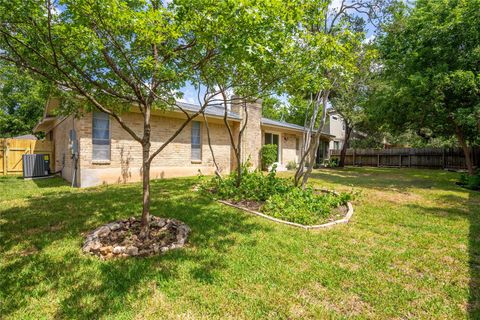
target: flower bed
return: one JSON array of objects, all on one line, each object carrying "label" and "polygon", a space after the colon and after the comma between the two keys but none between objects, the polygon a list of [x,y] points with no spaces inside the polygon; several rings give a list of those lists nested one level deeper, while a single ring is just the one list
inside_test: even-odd
[{"label": "flower bed", "polygon": [[249,172],[245,169],[242,178],[242,182],[239,187],[235,187],[235,173],[222,179],[215,177],[203,184],[202,189],[217,198],[235,206],[264,214],[277,219],[303,225],[317,225],[340,219],[348,212],[347,204],[351,197],[349,193],[343,193],[319,192],[310,187],[303,189],[294,186],[291,180],[277,177],[274,170],[266,175],[259,171]]}]

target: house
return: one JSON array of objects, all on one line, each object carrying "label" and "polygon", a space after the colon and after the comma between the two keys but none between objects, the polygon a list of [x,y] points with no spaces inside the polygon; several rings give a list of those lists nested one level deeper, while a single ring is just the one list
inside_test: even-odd
[{"label": "house", "polygon": [[[345,141],[346,129],[343,117],[339,113],[333,109],[329,109],[327,112],[327,117],[325,125],[325,132],[328,132],[332,137],[329,143],[328,148],[331,150],[341,150]],[[350,136],[350,141],[355,140],[363,139],[367,137],[366,134],[357,130],[353,129]]]},{"label": "house", "polygon": [[[46,132],[46,138],[54,142],[54,167],[56,172],[60,172],[62,177],[80,187],[86,187],[104,184],[141,181],[142,155],[141,145],[137,142],[113,119],[106,114],[99,112],[84,113],[81,117],[56,115],[55,111],[62,102],[58,99],[48,99],[43,118],[35,128],[35,132]],[[151,163],[151,179],[197,175],[200,172],[206,175],[214,174],[215,168],[210,150],[203,117],[196,117]],[[283,169],[291,161],[298,162],[303,142],[304,127],[262,117],[262,100],[248,104],[248,120],[242,143],[242,161],[249,160],[254,168],[260,168],[260,151],[263,144],[276,144],[278,148],[278,158],[279,168]],[[205,112],[211,138],[211,143],[215,158],[222,173],[228,173],[235,169],[235,158],[226,126],[224,122],[224,109],[220,107],[208,106]],[[179,109],[178,110],[154,111],[151,118],[152,136],[151,150],[155,150],[180,127],[186,117]],[[232,104],[226,116],[233,132],[237,134],[246,118],[239,104]],[[139,110],[133,109],[122,115],[123,120],[132,128],[140,134],[143,130],[143,119]],[[178,102],[181,107],[192,114],[200,108],[196,105]],[[328,146],[331,136],[326,134],[322,136],[323,144]],[[328,149],[324,148],[319,153],[322,157],[328,154]]]},{"label": "house", "polygon": [[327,113],[327,117],[325,125],[325,131],[329,133],[330,135],[334,136],[329,143],[328,149],[339,150],[343,147],[345,136],[345,126],[343,118],[334,109],[329,109]]}]

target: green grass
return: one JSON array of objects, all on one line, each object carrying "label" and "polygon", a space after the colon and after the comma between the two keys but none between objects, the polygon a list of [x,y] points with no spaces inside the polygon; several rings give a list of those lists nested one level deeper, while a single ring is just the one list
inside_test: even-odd
[{"label": "green grass", "polygon": [[355,190],[361,193],[354,203],[355,213],[351,223],[326,230],[306,231],[277,224],[222,205],[191,191],[196,178],[152,181],[152,212],[157,215],[176,218],[186,222],[192,229],[188,247],[155,257],[104,262],[83,254],[80,249],[84,234],[103,223],[139,214],[141,210],[141,189],[139,184],[108,186],[86,189],[71,189],[60,179],[26,181],[16,178],[0,178],[0,318],[5,319],[179,319],[268,318],[272,319],[367,318],[422,318],[479,319],[480,313],[480,193],[460,188],[454,184],[459,174],[449,172],[428,170],[354,168],[314,171],[312,183],[342,191]]}]

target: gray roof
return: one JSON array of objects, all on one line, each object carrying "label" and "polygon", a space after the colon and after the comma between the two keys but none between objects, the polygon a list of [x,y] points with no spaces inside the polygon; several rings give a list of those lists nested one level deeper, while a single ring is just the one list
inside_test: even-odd
[{"label": "gray roof", "polygon": [[[302,126],[282,121],[274,120],[262,117],[261,122],[262,124],[267,125],[285,128],[301,131],[305,131],[305,128]],[[322,133],[323,135],[334,136],[327,132],[323,131]]]},{"label": "gray roof", "polygon": [[281,127],[292,129],[295,130],[304,131],[304,127],[299,125],[294,124],[285,122],[283,121],[274,120],[263,117],[262,116],[261,122],[262,124]]},{"label": "gray roof", "polygon": [[[222,117],[224,117],[224,114],[225,110],[223,106],[215,105],[211,105],[206,107],[205,112],[206,115]],[[197,105],[183,102],[178,102],[178,100],[176,104],[182,108],[187,111],[195,112],[199,110],[201,106]],[[241,120],[241,117],[236,113],[231,111],[227,111],[227,117],[230,119]]]},{"label": "gray roof", "polygon": [[13,139],[22,140],[38,140],[36,136],[32,134],[28,134],[24,135],[21,135],[13,137]]},{"label": "gray roof", "polygon": [[[284,128],[299,131],[305,131],[304,127],[299,125],[286,122],[282,121],[275,120],[263,117],[261,119],[261,124]],[[219,105],[212,105],[207,107],[205,113],[206,115],[222,117],[224,116],[224,107]],[[199,110],[200,106],[198,105],[182,102],[177,101],[177,105],[186,110],[186,111],[195,112]],[[236,113],[231,111],[227,111],[227,115],[229,119],[241,120],[240,115]],[[329,133],[323,132],[324,135],[330,135]]]}]

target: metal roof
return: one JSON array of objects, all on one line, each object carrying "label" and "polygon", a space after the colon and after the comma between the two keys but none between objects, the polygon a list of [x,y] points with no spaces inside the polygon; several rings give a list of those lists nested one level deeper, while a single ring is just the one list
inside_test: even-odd
[{"label": "metal roof", "polygon": [[[224,113],[225,111],[224,107],[216,105],[210,105],[206,107],[205,112],[206,115],[221,117],[224,117]],[[178,101],[175,103],[186,111],[195,112],[199,110],[201,106],[197,105]],[[241,120],[241,116],[236,113],[229,110],[227,111],[227,115],[228,119]]]},{"label": "metal roof", "polygon": [[[262,117],[261,122],[262,124],[272,126],[281,127],[304,132],[305,130],[306,129],[302,126],[282,121],[274,120]],[[322,135],[330,136],[334,137],[333,136],[327,132],[322,132]]]},{"label": "metal roof", "polygon": [[275,120],[263,117],[262,116],[261,122],[262,124],[274,126],[287,128],[295,130],[304,131],[304,127],[302,126],[282,121]]}]

